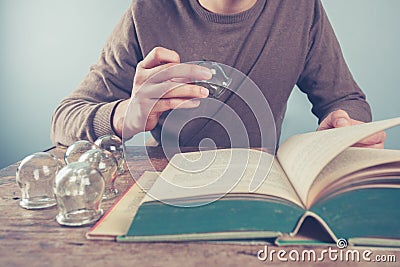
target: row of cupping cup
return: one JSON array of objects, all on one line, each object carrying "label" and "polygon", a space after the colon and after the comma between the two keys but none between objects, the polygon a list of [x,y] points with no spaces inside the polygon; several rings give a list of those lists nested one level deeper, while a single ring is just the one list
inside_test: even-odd
[{"label": "row of cupping cup", "polygon": [[47,152],[40,152],[32,154],[21,161],[16,173],[16,181],[23,194],[18,205],[27,209],[42,209],[57,205],[59,210],[56,219],[60,225],[75,226],[86,225],[98,220],[102,216],[101,201],[116,197],[118,193],[114,186],[115,179],[125,172],[125,162],[121,139],[114,135],[106,135],[97,139],[94,143],[84,140],[78,141],[68,147],[64,155],[64,161],[58,159],[53,155]]}]

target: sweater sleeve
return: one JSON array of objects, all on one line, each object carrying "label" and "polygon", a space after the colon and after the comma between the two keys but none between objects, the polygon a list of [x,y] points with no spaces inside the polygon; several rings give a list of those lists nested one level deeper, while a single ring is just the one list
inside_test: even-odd
[{"label": "sweater sleeve", "polygon": [[371,121],[371,112],[369,104],[366,101],[365,95],[354,80],[346,63],[344,58],[338,41],[320,0],[315,0],[314,17],[313,23],[310,31],[309,44],[309,48],[304,68],[297,83],[300,89],[306,93],[313,106],[312,111],[319,119],[319,123],[331,112],[340,109],[345,110],[354,119],[366,122]]},{"label": "sweater sleeve", "polygon": [[53,114],[51,125],[51,138],[53,143],[57,145],[69,145],[75,141],[84,139],[92,141],[105,134],[114,134],[111,123],[112,114],[117,106],[121,101],[130,97],[136,65],[142,58],[136,34],[131,7],[123,16],[108,39],[102,51],[97,63],[91,67],[89,72],[77,88],[66,98],[62,101]]}]

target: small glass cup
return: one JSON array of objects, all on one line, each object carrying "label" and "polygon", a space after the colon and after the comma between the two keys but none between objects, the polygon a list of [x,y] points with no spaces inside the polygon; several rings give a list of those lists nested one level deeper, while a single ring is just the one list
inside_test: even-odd
[{"label": "small glass cup", "polygon": [[116,197],[118,192],[114,185],[115,180],[117,176],[117,172],[118,164],[112,153],[106,150],[101,149],[94,149],[86,152],[79,158],[78,162],[87,162],[94,168],[98,169],[102,175],[104,179],[105,183],[105,190],[103,195],[103,199],[107,200]]},{"label": "small glass cup", "polygon": [[68,147],[65,153],[64,158],[66,164],[69,164],[73,162],[77,162],[80,156],[86,152],[90,150],[98,148],[96,145],[86,140],[79,140],[74,143]]},{"label": "small glass cup", "polygon": [[212,74],[212,78],[208,80],[195,81],[194,83],[198,85],[202,86],[208,89],[209,91],[209,97],[214,97],[212,98],[218,99],[229,87],[232,82],[232,78],[231,78],[227,75],[226,74],[224,70],[218,63],[210,61],[201,61],[199,62],[195,62],[199,65],[207,68],[210,69],[210,70]]},{"label": "small glass cup", "polygon": [[118,168],[117,175],[121,175],[122,174],[126,171],[125,166],[125,159],[123,151],[123,144],[121,140],[118,136],[114,135],[105,135],[100,137],[95,141],[95,145],[96,145],[100,148],[108,151],[112,153],[118,163]]},{"label": "small glass cup", "polygon": [[90,164],[86,162],[73,162],[61,169],[57,175],[53,187],[54,193],[58,204],[59,212],[56,217],[57,222],[62,225],[71,226],[78,226],[90,224],[98,220],[103,214],[101,207],[102,196],[105,188],[105,182],[100,172],[96,169],[90,166]]},{"label": "small glass cup", "polygon": [[23,159],[18,168],[16,174],[16,181],[22,193],[22,197],[19,203],[20,206],[27,209],[38,209],[47,208],[56,205],[56,201],[52,189],[54,180],[58,171],[62,168],[62,162],[49,153],[45,152],[37,152]]}]

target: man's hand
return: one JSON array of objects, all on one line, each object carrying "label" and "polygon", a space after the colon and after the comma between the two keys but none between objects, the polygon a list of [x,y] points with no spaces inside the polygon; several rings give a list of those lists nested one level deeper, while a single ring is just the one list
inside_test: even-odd
[{"label": "man's hand", "polygon": [[[199,106],[200,102],[197,98],[206,98],[210,92],[205,88],[197,85],[184,83],[185,81],[202,80],[209,80],[212,76],[211,71],[207,68],[196,65],[186,64],[180,64],[180,59],[178,54],[174,51],[165,48],[157,47],[152,50],[137,66],[133,83],[132,95],[130,99],[123,101],[117,106],[112,119],[112,124],[115,131],[121,137],[124,126],[124,138],[129,138],[140,132],[152,130],[156,125],[161,114],[168,110],[179,108],[194,108]],[[123,122],[127,111],[129,112],[128,121]]]},{"label": "man's hand", "polygon": [[[320,124],[317,130],[324,130],[333,128],[337,128],[354,125],[363,123],[363,122],[352,119],[349,117],[348,113],[342,110],[337,110],[330,113]],[[386,137],[386,133],[383,131],[381,131],[364,139],[357,143],[352,146],[358,147],[379,148],[384,148],[384,144]]]}]

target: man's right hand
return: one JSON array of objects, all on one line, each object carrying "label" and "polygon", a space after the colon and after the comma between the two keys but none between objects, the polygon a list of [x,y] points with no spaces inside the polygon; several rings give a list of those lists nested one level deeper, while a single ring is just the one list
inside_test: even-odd
[{"label": "man's right hand", "polygon": [[[200,102],[197,98],[206,98],[209,93],[207,89],[197,85],[184,83],[185,81],[202,80],[209,80],[212,76],[211,71],[207,68],[196,65],[188,64],[180,64],[180,57],[176,52],[165,48],[157,47],[152,50],[137,66],[134,78],[131,98],[123,101],[117,105],[112,120],[112,125],[116,133],[121,137],[124,126],[124,138],[129,138],[140,132],[152,130],[156,125],[161,114],[166,111],[178,108],[194,108],[199,106]],[[126,114],[130,104],[129,115]],[[124,121],[126,115],[129,120]]]}]

